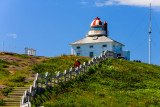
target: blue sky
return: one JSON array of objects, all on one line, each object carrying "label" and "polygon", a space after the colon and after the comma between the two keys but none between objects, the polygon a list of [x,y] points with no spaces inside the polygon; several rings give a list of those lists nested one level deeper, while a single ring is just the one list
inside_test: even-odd
[{"label": "blue sky", "polygon": [[[86,34],[89,30],[90,23],[98,16],[102,21],[106,21],[108,23],[109,37],[110,38],[124,44],[125,45],[124,50],[131,50],[131,60],[140,60],[143,62],[148,63],[148,42],[149,20],[149,4],[150,0],[93,0],[0,0],[0,41],[1,43],[4,39],[5,51],[9,51],[9,46],[11,47],[11,51],[14,52],[16,47],[16,52],[21,53],[21,49],[27,46],[31,48],[37,49],[37,55],[42,56],[48,56],[52,57],[61,55],[62,54],[71,54],[71,48],[69,44],[80,39],[84,38]],[[160,0],[151,0],[153,6],[152,9],[152,59],[151,63],[153,64],[160,65],[160,4]],[[0,51],[2,51],[2,47],[0,44]]]}]

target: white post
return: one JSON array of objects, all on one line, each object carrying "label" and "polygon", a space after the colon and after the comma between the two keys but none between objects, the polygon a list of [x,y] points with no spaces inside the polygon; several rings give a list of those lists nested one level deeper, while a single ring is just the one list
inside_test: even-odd
[{"label": "white post", "polygon": [[48,86],[48,73],[47,71],[45,75],[46,83],[46,89]]},{"label": "white post", "polygon": [[72,79],[72,74],[73,68],[71,68],[70,71],[70,79]]},{"label": "white post", "polygon": [[78,68],[78,70],[80,73],[79,74],[81,75],[81,70],[82,66],[81,64]]},{"label": "white post", "polygon": [[56,75],[54,75],[54,85],[55,87],[55,83]]},{"label": "white post", "polygon": [[41,88],[43,88],[43,75],[41,73]]},{"label": "white post", "polygon": [[57,85],[59,82],[59,71],[57,74]]},{"label": "white post", "polygon": [[66,83],[66,78],[67,70],[65,70],[64,73],[64,80]]}]

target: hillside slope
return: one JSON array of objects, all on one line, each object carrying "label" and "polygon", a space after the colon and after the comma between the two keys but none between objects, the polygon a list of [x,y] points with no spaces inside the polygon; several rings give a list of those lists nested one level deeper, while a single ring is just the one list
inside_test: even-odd
[{"label": "hillside slope", "polygon": [[91,59],[86,57],[81,57],[69,55],[67,56],[65,55],[57,57],[41,57],[29,56],[21,54],[12,53],[8,52],[0,52],[0,106],[1,104],[1,99],[6,98],[7,94],[12,91],[13,88],[11,87],[23,87],[24,85],[28,85],[33,84],[33,80],[35,79],[35,74],[38,73],[42,73],[49,72],[56,73],[54,72],[59,71],[63,72],[66,69],[68,69],[73,66],[74,63],[77,58],[79,59],[81,63],[82,63]]},{"label": "hillside slope", "polygon": [[93,67],[89,69],[87,73],[65,83],[61,83],[57,86],[51,89],[49,89],[40,94],[36,96],[35,100],[31,102],[36,106],[39,105],[44,105],[45,107],[58,106],[68,107],[69,106],[79,106],[88,107],[88,106],[92,107],[96,106],[113,107],[126,107],[130,106],[133,107],[138,106],[142,107],[149,106],[160,106],[160,66],[144,64],[145,63],[138,63],[129,61],[121,60],[108,60]]}]

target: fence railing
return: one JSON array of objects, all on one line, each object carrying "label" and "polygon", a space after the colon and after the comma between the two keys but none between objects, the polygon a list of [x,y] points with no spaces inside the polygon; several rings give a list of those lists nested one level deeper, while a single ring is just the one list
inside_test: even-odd
[{"label": "fence railing", "polygon": [[48,72],[47,71],[45,75],[43,74],[37,73],[34,82],[33,80],[33,85],[31,86],[30,87],[28,91],[27,89],[24,93],[24,94],[21,99],[20,106],[21,107],[31,107],[31,99],[35,97],[36,93],[41,91],[41,90],[46,88],[48,87],[52,87],[56,85],[60,82],[66,82],[80,75],[81,75],[86,72],[88,68],[101,62],[108,59],[109,58],[113,59],[115,55],[115,53],[111,51],[106,51],[104,52],[98,57],[95,56],[92,60],[87,63],[85,61],[83,64],[76,68],[70,68],[69,70],[65,70],[63,73],[59,72],[56,75]]}]

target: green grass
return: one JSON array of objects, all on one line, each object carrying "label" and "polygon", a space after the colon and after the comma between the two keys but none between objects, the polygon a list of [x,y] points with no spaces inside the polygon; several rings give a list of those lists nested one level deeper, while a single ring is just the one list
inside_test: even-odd
[{"label": "green grass", "polygon": [[[33,84],[33,80],[31,80],[27,82],[25,82],[25,78],[28,78],[30,74],[36,74],[36,72],[40,72],[43,73],[48,72],[46,71],[54,73],[55,71],[59,71],[63,72],[66,69],[70,69],[68,68],[72,67],[75,62],[75,61],[77,57],[80,61],[82,63],[89,60],[91,58],[82,57],[78,57],[69,55],[69,56],[64,55],[59,57],[53,58],[47,58],[49,60],[42,60],[45,59],[45,57],[29,56],[21,54],[11,54],[5,53],[1,54],[0,52],[0,54],[7,57],[8,59],[6,60],[9,60],[13,58],[14,59],[20,58],[22,60],[16,61],[18,62],[13,62],[7,61],[0,59],[0,84],[6,85],[10,87],[22,87],[25,85],[29,85]],[[11,73],[7,70],[11,65],[18,66],[14,68],[16,69],[10,70],[14,73]],[[2,94],[0,95],[7,95],[9,89],[5,89],[1,91]],[[28,60],[31,61],[33,61],[33,65],[28,64]],[[36,64],[35,62],[36,61],[40,64]],[[36,71],[35,72],[31,71],[32,69]],[[63,63],[64,66],[62,66],[62,61]],[[26,66],[22,66],[22,65],[26,65]],[[27,67],[27,63],[28,65]],[[15,58],[16,57],[18,58]],[[43,62],[40,62],[41,61]]]},{"label": "green grass", "polygon": [[6,85],[10,87],[24,87],[25,83],[23,82],[7,82],[3,84]]},{"label": "green grass", "polygon": [[0,106],[3,106],[4,104],[4,100],[2,99],[0,99]]},{"label": "green grass", "polygon": [[8,81],[15,82],[24,82],[25,77],[23,76],[15,76],[17,77],[12,77],[8,79]]},{"label": "green grass", "polygon": [[32,57],[27,55],[21,54],[15,54],[12,56],[24,59],[31,59]]},{"label": "green grass", "polygon": [[2,68],[0,68],[0,80],[9,76],[10,72],[9,71]]},{"label": "green grass", "polygon": [[74,64],[77,58],[78,58],[82,65],[84,63],[82,62],[86,62],[91,59],[86,57],[69,56],[64,55],[64,56],[52,58],[47,60],[43,60],[42,63],[38,64],[34,66],[33,65],[33,70],[37,73],[44,73],[48,72],[55,73],[55,71],[65,72],[63,71],[71,68],[72,67],[73,67]]},{"label": "green grass", "polygon": [[160,105],[160,67],[155,65],[150,65],[142,63],[138,63],[129,61],[121,60],[108,60],[89,69],[87,73],[65,83],[61,83],[57,86],[56,86],[51,89],[47,89],[42,93],[37,95],[35,99],[32,103],[34,106],[43,105],[46,107],[52,107],[50,106],[60,107],[58,106],[66,107],[70,106],[95,107],[129,107],[127,106],[136,107],[159,107]]},{"label": "green grass", "polygon": [[15,66],[19,65],[15,62],[3,61],[5,60],[0,59],[0,80],[3,78],[8,77],[10,73],[9,72],[9,71],[4,68],[7,68],[11,65],[17,65]]}]

